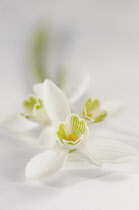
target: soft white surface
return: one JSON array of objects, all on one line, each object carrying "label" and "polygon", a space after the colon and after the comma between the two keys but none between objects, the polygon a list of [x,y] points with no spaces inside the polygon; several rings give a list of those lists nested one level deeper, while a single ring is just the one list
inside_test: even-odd
[{"label": "soft white surface", "polygon": [[[139,84],[139,61],[138,57],[139,53],[139,27],[138,23],[139,15],[139,2],[136,0],[117,0],[119,1],[103,0],[98,1],[90,0],[61,1],[32,0],[24,1],[0,0],[0,29],[1,33],[0,40],[0,89],[1,107],[0,111],[1,119],[13,112],[20,111],[20,105],[27,92],[27,85],[25,79],[29,80],[25,63],[25,56],[27,49],[27,43],[35,26],[37,21],[45,19],[48,23],[52,24],[52,29],[58,34],[60,29],[68,30],[71,34],[71,40],[74,42],[68,46],[69,53],[64,53],[64,49],[62,55],[57,54],[61,60],[65,56],[64,62],[68,69],[79,73],[85,71],[91,74],[91,82],[89,91],[93,97],[97,97],[104,100],[115,99],[123,99],[127,105],[124,112],[115,118],[109,120],[104,124],[94,126],[99,136],[104,136],[115,137],[129,143],[134,146],[139,150],[139,98],[138,94]],[[97,172],[93,170],[58,174],[51,180],[44,184],[27,181],[24,176],[24,168],[27,162],[36,154],[42,150],[26,145],[28,144],[7,137],[1,134],[0,137],[0,210],[15,210],[15,208],[21,210],[47,210],[78,210],[108,210],[138,210],[139,202],[139,174],[134,175],[132,174],[128,175],[119,173],[111,174],[107,171],[101,172]],[[58,65],[56,59],[52,66]]]}]

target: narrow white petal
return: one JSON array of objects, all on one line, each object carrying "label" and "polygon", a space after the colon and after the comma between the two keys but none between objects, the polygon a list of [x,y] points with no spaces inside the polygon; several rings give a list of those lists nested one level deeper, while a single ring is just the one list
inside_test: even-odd
[{"label": "narrow white petal", "polygon": [[84,146],[80,147],[78,150],[78,152],[80,155],[81,156],[85,159],[89,161],[93,166],[96,165],[97,167],[101,167],[103,162],[98,158],[97,158],[96,154],[96,150],[93,150],[93,153],[90,146],[88,144],[86,147],[84,143]]},{"label": "narrow white petal", "polygon": [[50,120],[46,112],[45,111],[44,107],[38,109],[36,108],[37,104],[33,109],[32,114],[32,120],[33,120],[42,125],[49,125],[50,121]]},{"label": "narrow white petal", "polygon": [[122,173],[129,174],[139,174],[139,158],[135,158],[137,159],[132,159],[128,161],[123,161],[118,164],[108,163],[104,165],[104,169],[111,170]]},{"label": "narrow white petal", "polygon": [[115,100],[109,100],[111,101],[104,102],[101,107],[103,108],[101,109],[104,109],[108,114],[108,116],[113,116],[117,114],[122,111],[123,111],[123,110],[125,106],[125,104],[123,102]]},{"label": "narrow white petal", "polygon": [[89,82],[89,76],[90,75],[86,74],[81,78],[80,78],[79,82],[75,84],[74,89],[73,87],[71,91],[70,91],[71,93],[69,97],[69,100],[70,104],[73,104],[79,100],[81,96],[85,95],[84,94],[87,90]]},{"label": "narrow white petal", "polygon": [[56,124],[63,120],[65,120],[68,114],[70,114],[70,109],[68,101],[66,97],[62,91],[62,90],[57,87],[52,81],[48,80],[45,81],[44,98],[44,105],[47,113],[52,122],[52,123]]},{"label": "narrow white petal", "polygon": [[138,152],[132,147],[125,143],[121,142],[121,141],[110,138],[95,138],[93,135],[92,140],[92,141],[90,140],[87,145],[86,153],[90,156],[94,157],[97,161],[102,162],[115,162],[115,163],[122,159],[130,158],[138,156]]},{"label": "narrow white petal", "polygon": [[39,84],[35,84],[33,87],[34,91],[38,97],[38,98],[43,99],[43,97],[44,93],[43,95],[44,88],[44,84],[42,83],[37,83]]},{"label": "narrow white petal", "polygon": [[39,137],[39,144],[44,147],[46,148],[44,149],[49,149],[53,147],[54,147],[55,143],[56,145],[56,139],[55,128],[54,126],[50,126],[45,128],[44,128]]},{"label": "narrow white petal", "polygon": [[31,159],[27,165],[25,170],[25,174],[28,179],[39,179],[44,177],[46,178],[53,175],[54,174],[61,169],[61,168],[65,162],[67,158],[68,154],[68,150],[64,150],[63,147],[61,148],[54,148],[50,150],[48,150],[44,152],[37,155]]}]

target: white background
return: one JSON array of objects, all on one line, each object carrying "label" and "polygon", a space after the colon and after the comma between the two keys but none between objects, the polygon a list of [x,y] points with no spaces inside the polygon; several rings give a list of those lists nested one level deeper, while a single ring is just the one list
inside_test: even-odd
[{"label": "white background", "polygon": [[[26,54],[28,50],[28,44],[32,34],[38,23],[43,21],[49,24],[53,32],[63,29],[69,31],[71,40],[68,47],[68,53],[63,53],[64,57],[63,62],[67,69],[80,77],[81,72],[86,72],[90,73],[91,82],[88,93],[93,97],[99,98],[103,100],[114,99],[122,99],[126,104],[126,110],[118,116],[101,125],[98,135],[103,136],[115,137],[129,143],[139,149],[139,95],[138,97],[139,84],[139,2],[134,0],[119,0],[115,1],[105,0],[96,1],[92,0],[69,1],[55,0],[50,1],[42,0],[23,0],[25,1],[0,0],[0,93],[1,103],[0,110],[1,120],[12,113],[18,112],[22,101],[28,92],[27,84],[28,78],[26,60]],[[33,183],[28,182],[24,177],[24,168],[29,159],[40,150],[27,145],[27,144],[1,134],[0,137],[0,210],[31,210],[47,210],[69,210],[73,209],[90,210],[94,209],[97,210],[138,210],[139,202],[139,174],[134,174],[130,175],[118,173],[112,174],[99,174],[97,179],[93,171],[78,172],[60,174],[47,184]]]}]

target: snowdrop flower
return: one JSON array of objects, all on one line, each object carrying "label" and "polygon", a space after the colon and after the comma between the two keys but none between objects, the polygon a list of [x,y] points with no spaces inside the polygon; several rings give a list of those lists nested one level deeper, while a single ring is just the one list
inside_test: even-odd
[{"label": "snowdrop flower", "polygon": [[[36,96],[32,96],[28,98],[30,99],[26,101],[23,103],[23,116],[24,116],[28,119],[35,121],[38,121],[38,123],[42,124],[41,121],[42,116],[44,120],[44,124],[46,124],[49,120],[48,116],[47,116],[45,107],[44,106],[44,100],[50,100],[47,97],[45,90],[47,85],[46,83],[51,80],[46,79],[43,83],[39,83],[33,86],[35,87],[33,87],[35,94],[36,92]],[[87,89],[89,82],[89,78],[88,74],[85,74],[80,80],[78,83],[76,81],[76,86],[71,88],[68,94],[66,94],[70,105],[72,105],[78,101],[83,95],[87,90]],[[61,91],[65,92],[64,90]]]},{"label": "snowdrop flower", "polygon": [[69,151],[70,152],[76,149],[78,145],[80,145],[81,142],[86,139],[89,133],[89,130],[84,120],[79,118],[79,116],[75,114],[72,114],[67,117],[65,122],[60,122],[59,124],[56,132],[59,143],[63,146],[64,145]]},{"label": "snowdrop flower", "polygon": [[53,82],[49,80],[44,80],[46,81],[42,84],[37,84],[35,87],[36,92],[41,93],[43,96],[43,100],[45,112],[46,112],[49,119],[49,125],[45,126],[40,135],[39,140],[39,145],[44,146],[48,149],[49,148],[53,147],[56,142],[56,140],[57,139],[53,138],[54,132],[55,126],[56,128],[57,123],[65,119],[67,115],[71,113],[70,106],[68,100],[62,90],[56,86]]},{"label": "snowdrop flower", "polygon": [[[47,100],[51,100],[52,96],[48,93],[50,88],[48,84],[51,81],[46,79],[43,83],[39,83],[34,85],[33,88],[35,94],[28,97],[28,99],[23,102],[23,108],[21,114],[21,116],[14,116],[9,119],[5,121],[6,128],[10,131],[15,133],[24,132],[31,130],[36,127],[41,125],[46,126],[48,126],[53,123],[53,120],[49,119],[47,111],[47,107],[45,107],[47,103],[43,103]],[[87,90],[87,89],[89,82],[89,78],[88,74],[85,74],[76,84],[71,87],[70,86],[70,91],[66,91],[68,96],[66,100],[71,106],[78,101]],[[56,91],[57,89],[57,96],[59,96],[59,92],[63,93],[62,92],[58,87],[51,82],[51,86],[55,86]],[[62,100],[60,98],[56,97],[57,101],[54,102],[58,105],[59,100]],[[64,100],[65,101],[66,96],[63,96]],[[48,92],[44,90],[48,88]]]},{"label": "snowdrop flower", "polygon": [[107,116],[107,112],[101,108],[101,104],[99,100],[93,100],[90,98],[87,100],[86,101],[83,106],[83,110],[82,112],[83,118],[87,120],[89,122],[93,123],[97,123],[103,121],[106,116]]},{"label": "snowdrop flower", "polygon": [[40,98],[38,98],[35,96],[29,96],[27,101],[24,101],[23,106],[23,112],[20,114],[27,119],[35,122],[42,125],[47,125],[50,121],[50,120],[45,110],[43,102]]},{"label": "snowdrop flower", "polygon": [[121,101],[113,100],[107,101],[102,103],[98,100],[97,99],[93,100],[92,98],[88,98],[83,105],[81,114],[84,119],[86,120],[87,124],[96,123],[102,122],[105,118],[109,118],[114,116],[119,113],[119,112],[123,110],[124,106],[124,105]]},{"label": "snowdrop flower", "polygon": [[[66,120],[59,123],[55,132],[55,137],[59,142],[50,150],[45,151],[37,155],[31,159],[27,165],[25,170],[25,174],[28,179],[38,179],[47,178],[51,176],[63,168],[71,154],[79,154],[81,158],[86,159],[90,162],[93,168],[96,164],[98,167],[102,167],[105,162],[108,163],[108,162],[112,163],[120,159],[128,157],[133,157],[138,155],[135,149],[126,144],[116,140],[103,138],[96,138],[91,133],[89,136],[89,130],[85,121],[75,114],[69,114]],[[73,159],[73,165],[74,163],[74,157]]]},{"label": "snowdrop flower", "polygon": [[[34,96],[30,96],[29,95],[28,100],[24,101],[23,106],[23,110],[21,114],[22,117],[15,118],[15,120],[12,120],[9,127],[13,131],[19,133],[21,132],[20,136],[20,138],[18,134],[18,138],[24,139],[22,137],[24,136],[24,132],[28,132],[28,136],[30,135],[30,130],[34,130],[32,129],[40,126],[40,125],[44,126],[38,138],[38,136],[37,135],[38,140],[34,139],[27,137],[25,134],[25,138],[32,140],[30,141],[39,142],[37,143],[41,146],[45,146],[47,148],[52,148],[55,143],[55,139],[51,140],[52,135],[56,124],[57,123],[62,120],[64,120],[66,116],[70,113],[71,113],[70,109],[70,105],[72,105],[78,101],[82,95],[86,92],[89,82],[89,78],[88,73],[81,78],[79,83],[74,87],[71,90],[68,97],[66,97],[63,91],[59,88],[51,81],[47,79],[42,83],[39,83],[33,86],[33,91],[34,89],[35,94]],[[20,127],[19,129],[17,128]]]},{"label": "snowdrop flower", "polygon": [[[53,136],[55,127],[60,121],[65,120],[66,116],[71,113],[71,104],[75,103],[82,95],[86,91],[88,84],[88,74],[81,79],[81,83],[74,88],[73,94],[67,98],[62,90],[55,85],[52,81],[46,79],[43,83],[36,84],[33,88],[36,96],[30,96],[29,99],[24,102],[22,116],[15,118],[15,117],[9,122],[8,126],[8,130],[11,135],[15,136],[19,139],[25,139],[29,140],[33,143],[43,146],[48,149],[54,146],[56,142],[56,139],[51,137]],[[105,108],[101,110],[100,105],[97,112],[93,107],[91,114],[93,110],[93,115],[89,118],[90,115],[88,103],[86,103],[84,107],[83,112],[84,117],[92,121],[101,121],[104,117],[104,112],[102,116],[100,113],[102,114],[102,110],[106,110],[109,115],[109,110],[117,110],[117,103],[110,107],[111,103],[110,101]],[[33,134],[34,130],[41,125],[45,126],[40,133],[36,137],[32,136],[31,131]],[[90,104],[94,102],[92,102],[92,100]]]},{"label": "snowdrop flower", "polygon": [[[52,81],[48,80],[46,80],[43,85],[44,85],[43,89],[43,96],[44,107],[47,114],[50,120],[51,124],[43,129],[43,130],[40,135],[39,140],[39,144],[43,146],[45,146],[46,149],[48,149],[54,146],[56,142],[56,139],[51,137],[55,134],[54,133],[55,128],[60,121],[65,120],[68,115],[69,114],[71,113],[71,109],[70,106],[69,101],[61,89],[56,86]],[[35,87],[35,91],[39,93],[40,92],[42,93],[41,88],[40,90],[40,85],[36,85]],[[102,112],[100,107],[98,104],[98,109],[100,109],[101,116],[99,116],[99,118],[94,119],[96,120],[100,120],[100,118],[104,117],[104,112],[102,116]]]}]

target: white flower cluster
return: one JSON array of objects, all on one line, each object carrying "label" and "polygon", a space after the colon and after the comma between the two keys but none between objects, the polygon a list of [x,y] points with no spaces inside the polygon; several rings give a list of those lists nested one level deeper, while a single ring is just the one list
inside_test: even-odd
[{"label": "white flower cluster", "polygon": [[[78,169],[79,164],[81,169],[81,164],[76,162],[76,158],[77,154],[83,161],[83,159],[87,160],[92,167],[102,167],[106,163],[111,163],[126,157],[130,157],[139,156],[136,150],[128,145],[122,142],[109,138],[99,138],[95,137],[92,131],[94,123],[98,123],[104,120],[112,111],[109,107],[114,108],[115,107],[115,103],[112,107],[110,103],[101,104],[99,100],[94,100],[91,98],[87,99],[81,108],[79,114],[73,112],[72,105],[83,95],[87,88],[88,84],[88,76],[86,76],[79,87],[74,91],[72,95],[66,97],[65,93],[59,88],[50,80],[45,80],[44,83],[35,84],[34,89],[35,95],[30,96],[27,101],[23,102],[23,111],[21,115],[29,122],[35,122],[34,125],[43,125],[44,127],[38,139],[38,144],[43,146],[45,151],[37,155],[30,160],[27,165],[25,170],[25,174],[27,178],[32,179],[40,179],[44,177],[46,178],[54,174],[68,165],[69,162],[70,166],[70,169],[74,168]],[[72,162],[70,162],[70,157],[72,157]],[[119,108],[119,105],[115,108]]]}]

